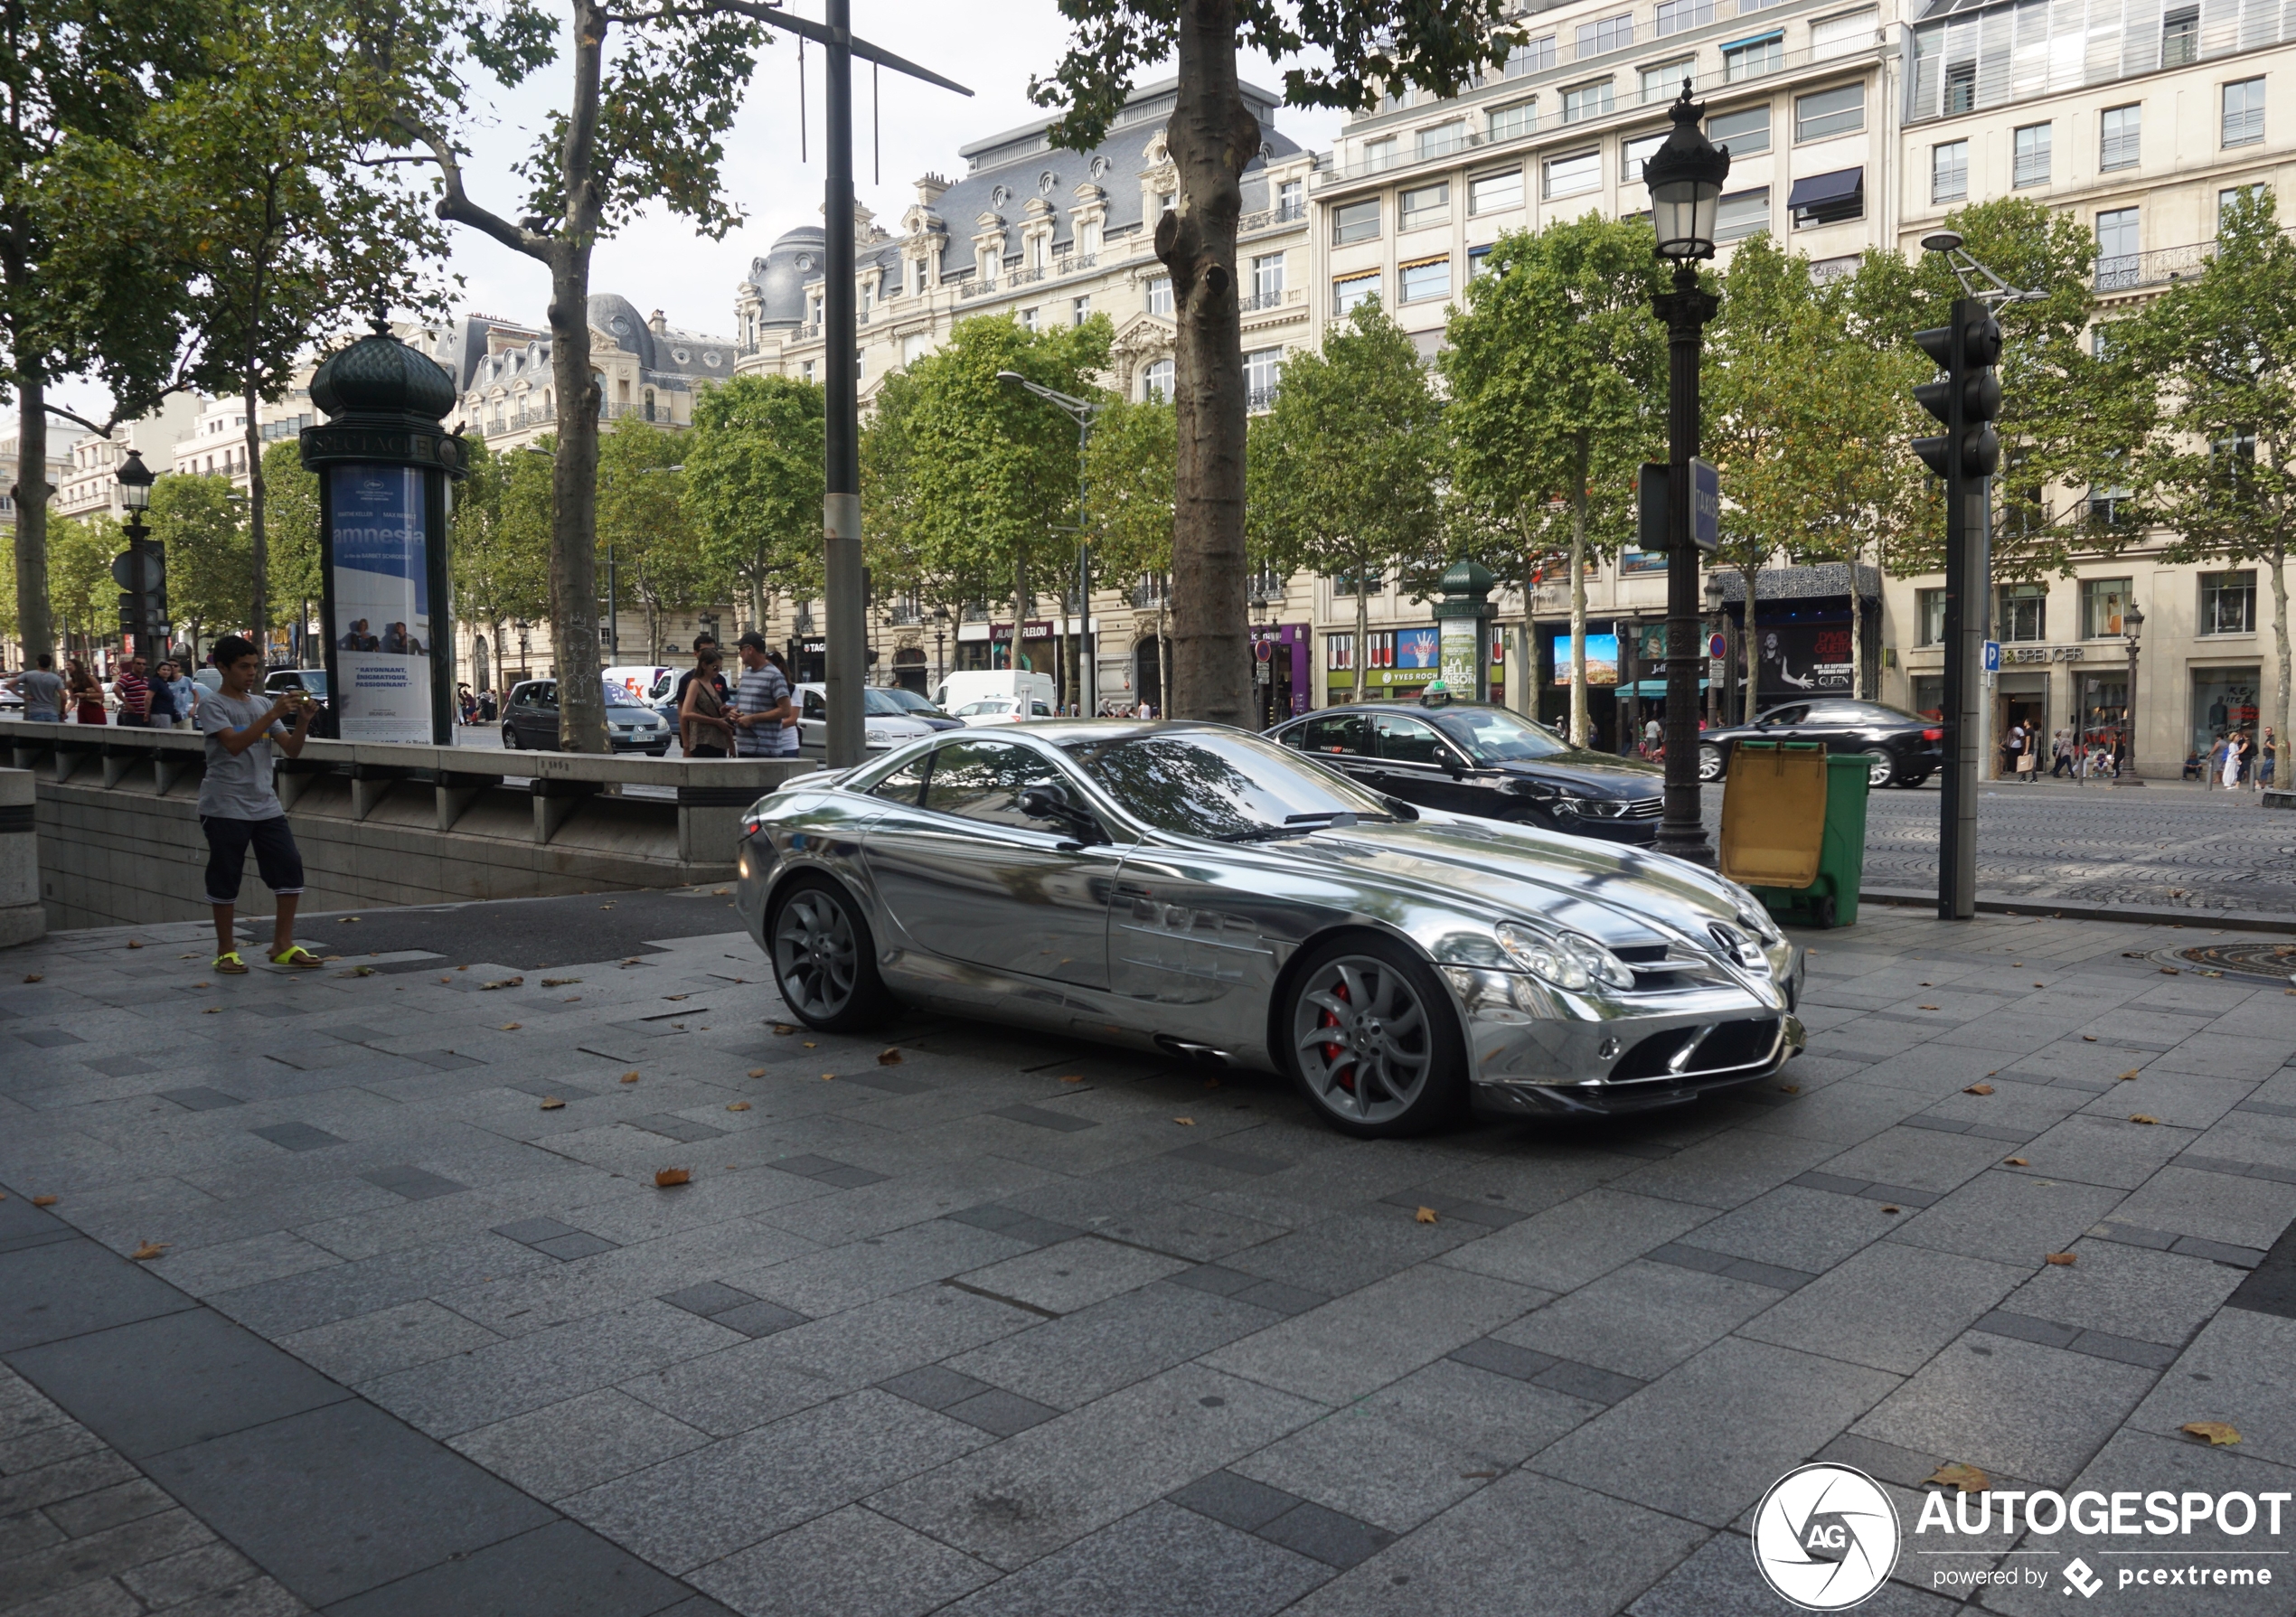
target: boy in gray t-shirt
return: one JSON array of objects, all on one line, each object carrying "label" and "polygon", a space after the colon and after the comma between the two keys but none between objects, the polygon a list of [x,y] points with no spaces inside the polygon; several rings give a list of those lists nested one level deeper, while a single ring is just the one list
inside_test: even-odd
[{"label": "boy in gray t-shirt", "polygon": [[[206,766],[197,809],[210,849],[206,890],[216,925],[218,954],[212,969],[230,975],[248,971],[234,944],[235,907],[248,851],[253,847],[262,879],[275,896],[274,939],[268,957],[275,965],[315,970],[324,963],[292,941],[293,923],[305,880],[299,852],[272,784],[274,746],[289,757],[299,756],[317,707],[300,688],[268,700],[252,691],[262,667],[255,644],[240,636],[227,636],[217,644],[212,658],[221,676],[221,689],[208,695],[197,709],[197,726],[205,738]],[[291,714],[292,729],[281,721]]]}]

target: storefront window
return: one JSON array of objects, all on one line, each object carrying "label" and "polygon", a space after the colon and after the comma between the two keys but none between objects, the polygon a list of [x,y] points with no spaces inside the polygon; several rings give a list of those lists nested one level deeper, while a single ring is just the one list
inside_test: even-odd
[{"label": "storefront window", "polygon": [[2124,671],[2113,672],[2085,672],[2080,678],[2079,719],[2083,740],[2113,748],[2125,731],[2127,718],[2127,677]]},{"label": "storefront window", "polygon": [[2123,634],[2122,616],[2129,598],[2130,580],[2126,578],[2084,580],[2082,588],[2082,637],[2086,640],[2117,637]]},{"label": "storefront window", "polygon": [[2200,579],[2199,635],[2252,634],[2255,630],[2255,574],[2251,569],[2202,574]]},{"label": "storefront window", "polygon": [[2193,670],[2189,753],[2202,756],[2215,740],[2237,729],[2253,729],[2258,722],[2259,668],[2252,667]]},{"label": "storefront window", "polygon": [[1912,677],[1912,707],[1915,712],[1927,719],[1942,719],[1943,706],[1943,681],[1942,675],[1919,674]]}]

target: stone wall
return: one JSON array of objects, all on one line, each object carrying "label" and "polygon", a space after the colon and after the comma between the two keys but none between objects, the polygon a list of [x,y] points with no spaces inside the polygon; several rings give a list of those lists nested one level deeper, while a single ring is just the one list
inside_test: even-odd
[{"label": "stone wall", "polygon": [[[306,865],[306,911],[679,886],[731,879],[741,809],[786,776],[818,765],[746,760],[674,760],[309,742],[301,759],[282,763],[278,783]],[[50,926],[62,928],[205,918],[205,843],[195,813],[204,750],[198,736],[18,722],[7,727],[17,766],[34,775],[41,891]],[[249,856],[238,900],[243,916],[268,915],[272,904]]]}]

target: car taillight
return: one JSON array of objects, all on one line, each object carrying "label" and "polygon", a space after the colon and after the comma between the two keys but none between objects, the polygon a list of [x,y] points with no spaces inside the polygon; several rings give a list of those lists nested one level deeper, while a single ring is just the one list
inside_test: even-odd
[{"label": "car taillight", "polygon": [[1943,740],[1944,731],[1941,729],[1926,729],[1922,732],[1923,738],[1925,741],[1936,742]]}]

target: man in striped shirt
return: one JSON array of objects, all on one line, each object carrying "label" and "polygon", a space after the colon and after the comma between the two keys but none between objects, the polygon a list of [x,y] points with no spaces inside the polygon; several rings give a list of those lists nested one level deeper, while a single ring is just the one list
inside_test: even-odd
[{"label": "man in striped shirt", "polygon": [[138,657],[127,660],[117,676],[114,688],[118,711],[118,722],[125,727],[144,727],[148,723],[149,689],[143,660]]},{"label": "man in striped shirt", "polygon": [[745,757],[795,757],[798,748],[791,688],[786,678],[768,659],[764,637],[755,630],[741,635],[737,645],[743,670],[732,696],[738,756]]}]

